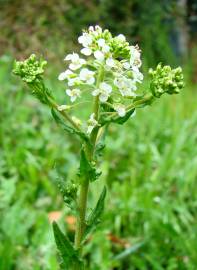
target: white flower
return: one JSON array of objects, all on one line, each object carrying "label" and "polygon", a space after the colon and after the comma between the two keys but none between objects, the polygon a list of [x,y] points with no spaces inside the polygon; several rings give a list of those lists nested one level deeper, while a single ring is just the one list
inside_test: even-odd
[{"label": "white flower", "polygon": [[120,117],[124,117],[126,114],[126,110],[124,105],[122,104],[115,104],[114,106],[114,110],[117,111],[117,112]]},{"label": "white flower", "polygon": [[88,134],[90,134],[94,128],[95,127],[99,124],[98,123],[96,119],[95,120],[95,115],[93,112],[90,116],[89,120],[87,122],[88,126],[87,131]]},{"label": "white flower", "polygon": [[141,66],[140,52],[139,49],[134,46],[130,46],[130,65],[133,66],[133,65],[139,67]]},{"label": "white flower", "polygon": [[102,52],[98,50],[94,52],[94,55],[97,60],[101,62],[104,60],[104,56],[103,52]]},{"label": "white flower", "polygon": [[78,42],[81,44],[85,47],[89,47],[92,43],[92,39],[91,35],[85,32],[86,33],[81,34],[83,35],[78,38]]},{"label": "white flower", "polygon": [[71,64],[69,66],[70,69],[75,70],[79,69],[82,65],[86,63],[87,62],[83,59],[81,59],[77,53],[72,53],[74,54],[68,54],[65,58],[64,60],[69,61],[71,61]]},{"label": "white flower", "polygon": [[88,30],[91,32],[95,31],[94,30],[94,27],[93,26],[89,26]]},{"label": "white flower", "polygon": [[115,66],[115,62],[113,58],[111,57],[110,57],[106,59],[106,64],[109,69],[113,68]]},{"label": "white flower", "polygon": [[122,64],[124,68],[128,70],[129,68],[130,70],[130,63],[129,62],[125,62]]},{"label": "white flower", "polygon": [[132,69],[133,78],[135,82],[137,82],[141,83],[143,79],[143,75],[135,65]]},{"label": "white flower", "polygon": [[57,111],[61,111],[68,110],[70,109],[70,106],[68,105],[59,105],[57,109],[59,110]]},{"label": "white flower", "polygon": [[90,56],[92,54],[92,50],[89,48],[83,48],[82,50],[81,48],[81,53],[87,56]]},{"label": "white flower", "polygon": [[108,53],[110,51],[110,47],[109,46],[105,44],[102,48],[102,52],[104,53]]},{"label": "white flower", "polygon": [[122,96],[135,96],[135,93],[134,92],[137,88],[135,83],[136,82],[123,76],[121,76],[114,79],[114,85],[116,85],[119,89],[120,92]]},{"label": "white flower", "polygon": [[126,39],[124,35],[122,34],[120,34],[117,36],[116,37],[118,40],[123,42],[127,40]]},{"label": "white flower", "polygon": [[58,79],[59,80],[61,81],[66,79],[70,77],[69,76],[73,74],[73,72],[72,71],[68,69],[68,70],[65,71],[59,74]]},{"label": "white flower", "polygon": [[80,79],[76,77],[74,78],[68,78],[68,86],[74,86],[77,82],[81,82],[78,80]]},{"label": "white flower", "polygon": [[103,47],[105,44],[105,39],[101,38],[97,40],[97,44],[101,47]]},{"label": "white flower", "polygon": [[94,73],[96,72],[91,71],[86,68],[82,68],[84,69],[81,69],[79,76],[79,78],[83,81],[84,81],[89,84],[93,84],[95,82]]},{"label": "white flower", "polygon": [[71,97],[70,98],[71,102],[74,102],[75,101],[78,96],[79,98],[81,93],[80,89],[71,89],[73,90],[67,89],[66,92],[67,95]]},{"label": "white flower", "polygon": [[109,97],[111,92],[112,92],[112,88],[111,85],[108,84],[104,82],[102,82],[101,84],[100,82],[99,88],[94,90],[92,93],[93,96],[95,96],[99,95],[99,99],[101,102],[105,102],[107,101]]}]

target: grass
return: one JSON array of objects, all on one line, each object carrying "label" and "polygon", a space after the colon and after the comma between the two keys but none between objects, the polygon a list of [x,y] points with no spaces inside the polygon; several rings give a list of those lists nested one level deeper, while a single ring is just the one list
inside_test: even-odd
[{"label": "grass", "polygon": [[[197,241],[196,210],[197,205],[196,184],[197,151],[195,146],[197,139],[197,128],[196,94],[191,86],[186,86],[182,94],[173,97],[167,96],[152,106],[142,110],[138,110],[136,116],[129,121],[124,127],[115,125],[110,127],[107,145],[101,166],[103,173],[100,180],[93,183],[89,200],[90,207],[94,205],[104,182],[108,187],[108,193],[105,213],[99,229],[88,242],[86,249],[87,260],[92,262],[85,267],[91,270],[127,269],[131,270],[138,269],[142,270],[153,269],[180,270],[184,269],[195,270],[197,263],[196,245]],[[78,166],[77,156],[72,153],[78,153],[79,148],[75,141],[57,128],[46,108],[42,106],[23,89],[23,85],[10,74],[12,62],[9,58],[3,57],[0,62],[0,158],[0,214],[2,218],[0,228],[0,270],[23,270],[57,270],[58,266],[54,241],[48,215],[54,211],[61,211],[62,215],[61,225],[67,229],[71,238],[73,237],[72,226],[64,221],[64,217],[71,214],[58,193],[56,184],[57,172],[66,179],[73,177]],[[63,97],[59,90],[61,85],[54,78],[47,82],[52,87],[59,97]]]}]

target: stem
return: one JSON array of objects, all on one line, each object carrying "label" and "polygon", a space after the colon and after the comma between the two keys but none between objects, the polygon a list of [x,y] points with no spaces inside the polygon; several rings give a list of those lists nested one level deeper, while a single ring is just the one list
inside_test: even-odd
[{"label": "stem", "polygon": [[87,178],[82,185],[81,185],[79,197],[78,204],[78,213],[79,211],[78,217],[76,230],[75,239],[75,248],[78,249],[80,248],[82,238],[85,228],[85,221],[87,202],[87,198],[89,185],[89,181]]},{"label": "stem", "polygon": [[[78,202],[78,213],[76,229],[75,236],[75,248],[81,252],[82,252],[82,249],[81,244],[84,232],[86,225],[86,221],[85,223],[86,216],[87,202],[89,186],[90,179],[87,178],[82,181],[80,188]],[[92,132],[90,139],[91,141],[91,148],[90,150],[89,145],[85,144],[85,152],[88,159],[90,163],[93,159],[95,147],[97,135],[100,127],[96,127]],[[96,96],[94,102],[94,106],[93,111],[95,115],[95,119],[98,120],[99,114],[99,96]],[[96,87],[99,87],[100,82],[103,80],[104,74],[103,66],[101,66],[99,70],[97,78]]]},{"label": "stem", "polygon": [[58,110],[59,105],[56,103],[55,102],[55,101],[48,97],[48,99],[50,102],[51,107],[57,110],[69,123],[79,131],[81,131],[81,130],[72,119],[65,111],[62,111]]}]

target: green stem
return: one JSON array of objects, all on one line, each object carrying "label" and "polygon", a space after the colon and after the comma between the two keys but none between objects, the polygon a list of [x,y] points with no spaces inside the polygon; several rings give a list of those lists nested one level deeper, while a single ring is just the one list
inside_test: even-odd
[{"label": "green stem", "polygon": [[[89,186],[90,179],[86,178],[88,179],[83,179],[82,183],[80,187],[78,202],[78,213],[76,229],[75,238],[75,248],[81,252],[82,252],[82,249],[81,244],[84,232],[86,225],[85,221],[86,217],[87,202]],[[90,163],[93,159],[95,147],[97,135],[100,127],[96,127],[93,131],[90,138],[91,142],[91,150],[88,144],[85,145],[85,152],[88,159]],[[94,106],[93,111],[95,115],[95,119],[98,120],[99,116],[99,96],[96,96],[94,102]],[[99,87],[100,82],[103,80],[104,76],[104,71],[102,65],[99,70],[97,78],[96,87]]]},{"label": "green stem", "polygon": [[82,185],[81,184],[80,190],[78,202],[78,216],[76,228],[75,241],[75,247],[76,249],[80,249],[80,247],[83,235],[85,228],[85,220],[87,204],[87,198],[89,185],[89,181],[87,178]]},{"label": "green stem", "polygon": [[57,103],[56,104],[54,100],[49,97],[48,98],[48,99],[52,108],[56,109],[71,125],[79,131],[81,131],[81,129],[79,127],[72,119],[65,111],[62,111],[58,110],[59,105]]}]

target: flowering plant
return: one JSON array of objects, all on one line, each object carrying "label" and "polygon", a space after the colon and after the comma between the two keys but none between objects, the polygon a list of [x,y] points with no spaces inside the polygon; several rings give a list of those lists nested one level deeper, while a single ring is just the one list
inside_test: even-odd
[{"label": "flowering plant", "polygon": [[[13,70],[14,74],[19,75],[23,81],[27,83],[32,90],[32,93],[43,103],[48,105],[51,109],[52,115],[57,123],[62,126],[65,131],[77,136],[81,142],[80,163],[75,182],[59,182],[59,187],[65,201],[77,214],[77,220],[75,236],[75,240],[73,244],[54,221],[53,226],[55,239],[62,261],[60,266],[64,269],[84,269],[85,265],[83,257],[83,247],[89,234],[91,234],[99,222],[104,206],[104,202],[106,194],[106,187],[104,187],[99,197],[95,208],[87,216],[87,203],[89,184],[99,178],[100,173],[97,169],[98,165],[98,158],[104,147],[104,140],[107,126],[111,123],[123,124],[135,114],[136,109],[152,104],[155,100],[165,93],[170,94],[177,94],[183,86],[183,76],[181,68],[172,69],[168,66],[163,67],[160,63],[155,70],[150,69],[150,88],[146,91],[140,92],[138,87],[143,81],[143,75],[140,69],[142,63],[141,58],[141,52],[138,46],[131,46],[126,40],[125,36],[121,34],[115,37],[107,30],[103,30],[98,26],[92,27],[91,25],[88,30],[83,32],[78,41],[83,47],[80,52],[83,57],[76,53],[68,54],[64,59],[68,65],[67,69],[58,76],[59,81],[65,81],[66,87],[65,91],[68,101],[61,105],[57,104],[52,92],[45,86],[43,78],[44,68],[47,62],[42,59],[37,59],[35,55],[31,55],[30,58],[24,61],[16,61]],[[79,118],[74,114],[78,107],[88,102],[90,103],[91,111],[86,119]]]}]

